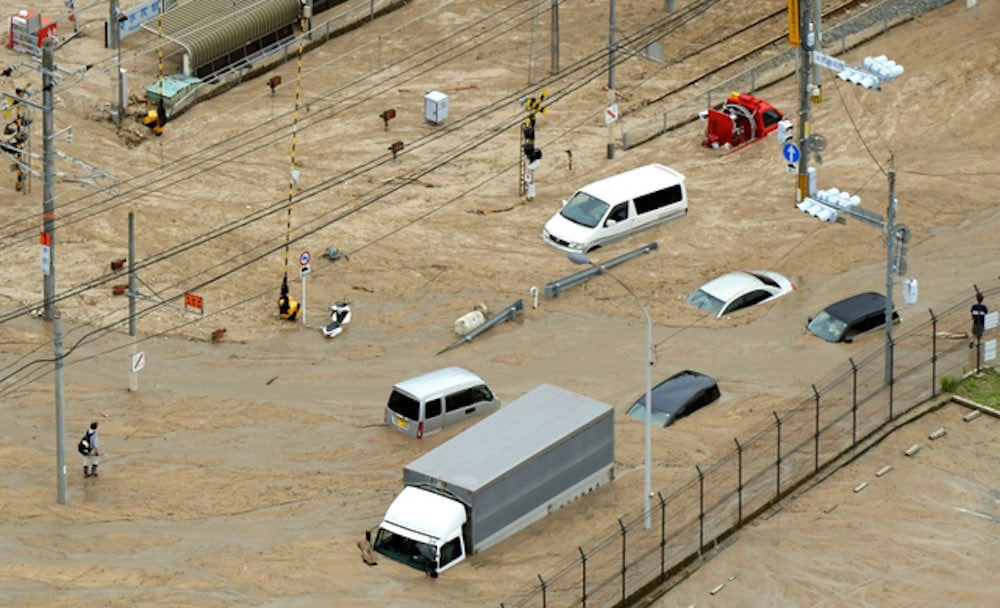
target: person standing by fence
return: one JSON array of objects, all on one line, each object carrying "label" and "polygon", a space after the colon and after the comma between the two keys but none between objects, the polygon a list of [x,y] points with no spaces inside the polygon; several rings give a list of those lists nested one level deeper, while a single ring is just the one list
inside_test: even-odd
[{"label": "person standing by fence", "polygon": [[99,450],[97,429],[99,424],[96,421],[91,423],[84,436],[79,443],[78,449],[84,458],[84,477],[98,477],[97,469],[100,455]]}]

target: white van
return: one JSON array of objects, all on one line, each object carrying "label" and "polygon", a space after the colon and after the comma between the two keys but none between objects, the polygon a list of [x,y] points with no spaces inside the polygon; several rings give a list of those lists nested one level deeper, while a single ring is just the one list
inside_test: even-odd
[{"label": "white van", "polygon": [[664,165],[649,164],[594,182],[578,190],[569,201],[563,201],[563,208],[547,222],[542,232],[542,239],[550,245],[566,252],[586,252],[627,237],[667,221],[685,216],[688,209],[684,175]]},{"label": "white van", "polygon": [[481,378],[472,372],[459,367],[448,367],[397,383],[390,394],[384,415],[385,423],[402,432],[420,438],[471,417],[492,412],[499,408],[500,401]]}]

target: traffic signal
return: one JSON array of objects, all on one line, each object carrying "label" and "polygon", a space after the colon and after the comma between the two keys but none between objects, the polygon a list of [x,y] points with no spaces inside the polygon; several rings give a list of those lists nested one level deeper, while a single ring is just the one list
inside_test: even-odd
[{"label": "traffic signal", "polygon": [[535,148],[533,141],[523,144],[523,151],[525,156],[529,162],[533,162],[542,158],[542,150]]},{"label": "traffic signal", "polygon": [[904,67],[883,55],[873,57],[869,56],[863,59],[862,64],[864,69],[847,66],[837,74],[838,78],[868,89],[881,90],[881,85],[889,82],[903,73]]},{"label": "traffic signal", "polygon": [[823,221],[844,223],[844,219],[839,216],[842,211],[858,208],[861,202],[860,197],[847,192],[843,192],[836,188],[817,191],[813,197],[806,197],[796,206],[802,211]]}]

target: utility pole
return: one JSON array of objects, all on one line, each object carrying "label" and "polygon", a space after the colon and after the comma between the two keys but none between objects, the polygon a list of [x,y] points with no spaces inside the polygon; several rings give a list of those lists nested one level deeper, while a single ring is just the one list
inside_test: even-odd
[{"label": "utility pole", "polygon": [[117,93],[116,97],[111,109],[111,115],[112,119],[115,124],[121,124],[123,116],[122,97],[121,54],[121,46],[119,26],[119,0],[109,0],[108,35],[108,43],[110,48],[114,48],[117,54],[116,65],[114,72],[114,77]]},{"label": "utility pole", "polygon": [[67,504],[67,498],[65,452],[65,434],[63,392],[63,361],[61,323],[57,313],[53,320],[55,371],[55,401],[57,460],[57,498],[59,504]]},{"label": "utility pole", "polygon": [[44,169],[43,192],[43,247],[48,246],[47,263],[43,263],[44,285],[44,294],[43,317],[46,321],[55,319],[54,311],[55,295],[55,273],[54,176],[53,92],[54,84],[54,49],[52,39],[47,37],[43,42],[42,57],[43,103],[43,161]]},{"label": "utility pole", "polygon": [[888,173],[889,185],[888,201],[886,219],[886,232],[885,237],[887,249],[887,256],[885,308],[885,384],[891,383],[893,376],[893,351],[894,347],[892,335],[893,313],[893,299],[895,263],[894,246],[897,239],[895,217],[898,203],[896,199],[895,184],[895,167],[891,165]]},{"label": "utility pole", "polygon": [[[814,37],[812,46],[814,50],[818,50],[822,52],[821,23],[822,11],[821,4],[822,0],[812,0],[811,14],[812,20],[812,33]],[[811,101],[815,103],[821,103],[822,99],[821,76],[820,66],[814,64],[812,70],[812,82]]]},{"label": "utility pole", "polygon": [[[130,352],[131,356],[130,361],[134,361],[137,350],[136,345],[137,330],[136,325],[136,300],[135,249],[134,220],[134,211],[130,209],[128,217],[128,257],[129,277],[128,284],[129,306],[129,334],[132,339]],[[138,372],[130,367],[130,378],[129,391],[134,392],[138,391]]]},{"label": "utility pole", "polygon": [[550,75],[556,75],[559,73],[559,0],[551,0],[551,58]]},{"label": "utility pole", "polygon": [[808,186],[808,164],[809,152],[808,139],[809,135],[810,89],[811,54],[815,38],[814,34],[808,31],[810,22],[808,7],[810,0],[789,0],[789,10],[797,13],[798,20],[797,25],[799,32],[800,39],[798,43],[800,64],[799,69],[799,142],[800,156],[798,167],[798,178],[796,202],[801,202],[809,195]]},{"label": "utility pole", "polygon": [[[609,35],[609,53],[608,84],[608,107],[612,107],[615,102],[615,78],[614,74],[615,66],[616,36],[616,4],[615,0],[610,0]],[[613,123],[608,123],[607,159],[614,159]]]}]

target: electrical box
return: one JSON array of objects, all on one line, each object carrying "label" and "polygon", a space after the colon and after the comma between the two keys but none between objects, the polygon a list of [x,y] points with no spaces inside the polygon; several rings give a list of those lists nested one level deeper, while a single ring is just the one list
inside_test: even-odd
[{"label": "electrical box", "polygon": [[903,286],[903,294],[904,302],[908,305],[913,305],[917,303],[918,297],[918,284],[917,279],[913,278],[904,279]]},{"label": "electrical box", "polygon": [[431,91],[426,94],[424,100],[424,110],[425,120],[436,124],[440,124],[447,118],[449,101],[447,95],[438,91]]}]

